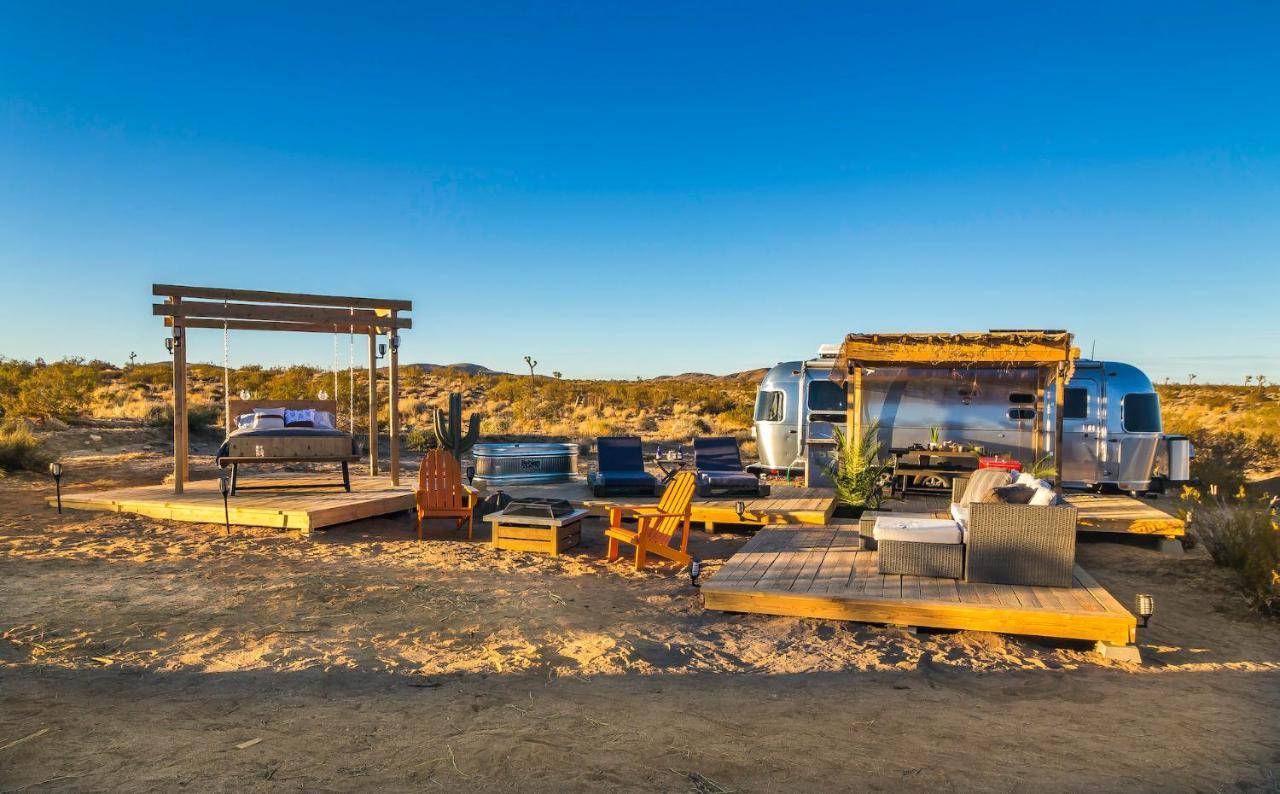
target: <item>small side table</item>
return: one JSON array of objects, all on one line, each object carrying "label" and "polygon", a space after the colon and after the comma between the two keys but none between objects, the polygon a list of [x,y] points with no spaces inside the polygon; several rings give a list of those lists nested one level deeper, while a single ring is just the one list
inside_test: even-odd
[{"label": "small side table", "polygon": [[685,459],[682,452],[673,457],[665,456],[659,453],[654,455],[654,463],[662,473],[661,484],[665,485],[669,483],[679,472],[685,468]]},{"label": "small side table", "polygon": [[492,545],[499,549],[545,553],[556,556],[562,551],[578,545],[581,540],[581,521],[589,512],[584,509],[578,509],[558,517],[524,516],[508,516],[500,512],[490,513],[482,519],[492,525]]}]

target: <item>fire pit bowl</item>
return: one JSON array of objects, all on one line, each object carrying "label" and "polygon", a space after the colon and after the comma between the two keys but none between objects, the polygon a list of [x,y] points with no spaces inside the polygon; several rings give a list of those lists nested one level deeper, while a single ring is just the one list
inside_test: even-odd
[{"label": "fire pit bowl", "polygon": [[483,443],[474,445],[472,452],[475,462],[474,485],[483,488],[511,485],[526,485],[547,484],[574,481],[577,477],[577,460],[579,452],[577,444],[559,443]]}]

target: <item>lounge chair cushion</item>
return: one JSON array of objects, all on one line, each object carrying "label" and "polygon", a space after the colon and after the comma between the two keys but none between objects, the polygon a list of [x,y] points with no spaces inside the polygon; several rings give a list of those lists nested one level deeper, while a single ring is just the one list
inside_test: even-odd
[{"label": "lounge chair cushion", "polygon": [[900,517],[881,516],[877,518],[873,530],[873,536],[877,542],[888,541],[914,542],[944,544],[961,544],[964,537],[961,527],[954,521],[947,519]]},{"label": "lounge chair cushion", "polygon": [[1013,479],[1009,471],[998,469],[978,469],[970,478],[965,491],[960,501],[960,505],[966,507],[974,503],[983,502],[993,489],[1000,486],[1008,485]]},{"label": "lounge chair cushion", "polygon": [[1014,504],[1027,504],[1039,488],[1015,483],[1011,485],[995,487],[985,501],[993,503]]},{"label": "lounge chair cushion", "polygon": [[759,488],[759,479],[754,475],[740,471],[736,472],[698,471],[698,484],[708,488],[719,488],[738,489],[753,491]]},{"label": "lounge chair cushion", "polygon": [[967,528],[970,516],[970,507],[968,506],[953,503],[949,506],[952,518],[956,523],[960,525],[962,530],[967,531]]},{"label": "lounge chair cushion", "polygon": [[595,474],[594,483],[599,486],[609,487],[632,486],[653,488],[657,482],[655,476],[643,471],[600,471]]},{"label": "lounge chair cushion", "polygon": [[644,468],[641,439],[635,436],[625,436],[621,437],[601,437],[597,439],[597,449],[598,465],[601,472],[617,472],[626,471],[643,473]]},{"label": "lounge chair cushion", "polygon": [[699,472],[716,471],[742,472],[744,468],[742,464],[737,441],[731,437],[694,438],[695,467]]}]

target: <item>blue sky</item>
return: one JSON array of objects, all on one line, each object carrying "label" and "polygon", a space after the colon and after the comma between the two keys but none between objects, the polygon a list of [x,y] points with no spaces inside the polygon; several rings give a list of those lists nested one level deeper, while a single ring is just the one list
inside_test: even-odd
[{"label": "blue sky", "polygon": [[[786,4],[714,3],[409,5],[5,3],[0,8],[0,272],[6,296],[0,319],[0,355],[163,359],[163,329],[149,308],[152,281],[411,298],[417,327],[404,335],[406,361],[475,362],[518,372],[526,353],[567,376],[612,377],[746,369],[808,354],[849,331],[1048,327],[1074,330],[1084,351],[1137,364],[1154,376],[1240,382],[1244,373],[1280,376],[1280,7],[1272,3],[1161,4]],[[324,335],[232,334],[232,364],[329,363],[333,342]],[[220,333],[193,336],[193,359],[221,360]]]}]

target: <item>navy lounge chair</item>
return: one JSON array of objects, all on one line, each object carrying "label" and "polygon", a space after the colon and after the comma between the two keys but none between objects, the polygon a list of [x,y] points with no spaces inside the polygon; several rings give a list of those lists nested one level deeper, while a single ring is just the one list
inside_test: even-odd
[{"label": "navy lounge chair", "polygon": [[589,483],[593,494],[598,497],[614,495],[637,495],[654,496],[657,489],[657,478],[645,471],[640,437],[631,436],[619,437],[601,437],[597,439],[598,469]]},{"label": "navy lounge chair", "polygon": [[738,494],[768,496],[770,486],[761,482],[756,475],[746,472],[742,464],[737,441],[731,437],[694,438],[694,461],[697,477],[697,494],[703,496]]}]

